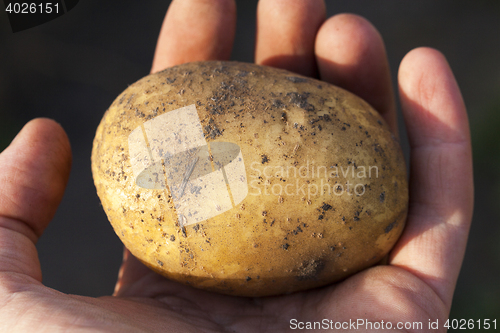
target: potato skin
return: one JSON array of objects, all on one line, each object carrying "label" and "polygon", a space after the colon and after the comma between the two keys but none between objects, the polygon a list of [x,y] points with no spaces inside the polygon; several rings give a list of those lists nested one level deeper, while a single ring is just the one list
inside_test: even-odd
[{"label": "potato skin", "polygon": [[[401,234],[406,220],[408,197],[405,162],[397,139],[392,135],[383,119],[368,103],[341,88],[283,70],[246,63],[213,61],[183,64],[145,77],[128,87],[113,103],[105,114],[97,130],[92,151],[92,169],[95,185],[105,211],[116,233],[131,253],[153,270],[171,279],[202,289],[238,296],[265,296],[289,293],[332,283],[377,263],[389,252]],[[128,138],[133,131],[159,116],[194,104],[207,142],[211,147],[218,142],[230,142],[239,146],[243,157],[248,193],[240,203],[233,202],[233,208],[198,223],[182,225],[176,212],[176,194],[165,188],[149,189],[138,186],[133,172]]]}]

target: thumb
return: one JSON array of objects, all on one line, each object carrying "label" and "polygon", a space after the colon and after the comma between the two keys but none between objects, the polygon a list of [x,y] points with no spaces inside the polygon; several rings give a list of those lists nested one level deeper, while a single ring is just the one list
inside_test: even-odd
[{"label": "thumb", "polygon": [[71,164],[71,151],[69,141],[62,127],[52,120],[40,118],[33,120],[26,124],[9,146],[0,155],[0,273],[18,273],[26,275],[41,281],[41,272],[36,249],[34,245],[52,218],[61,200],[68,180]]}]

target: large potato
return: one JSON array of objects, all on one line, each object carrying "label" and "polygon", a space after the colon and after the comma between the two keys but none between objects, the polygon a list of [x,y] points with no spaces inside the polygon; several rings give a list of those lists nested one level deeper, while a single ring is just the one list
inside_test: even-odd
[{"label": "large potato", "polygon": [[232,295],[261,296],[293,292],[332,283],[379,262],[390,250],[402,232],[406,217],[408,197],[405,163],[398,143],[379,114],[363,100],[335,86],[279,69],[234,62],[199,62],[177,66],[146,77],[131,85],[114,101],[97,129],[92,156],[92,169],[96,187],[104,209],[116,233],[133,255],[153,270],[171,279],[200,288]]}]

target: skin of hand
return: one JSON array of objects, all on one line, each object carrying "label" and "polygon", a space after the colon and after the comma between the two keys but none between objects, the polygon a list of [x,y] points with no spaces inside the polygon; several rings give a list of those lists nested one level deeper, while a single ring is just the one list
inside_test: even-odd
[{"label": "skin of hand", "polygon": [[[422,322],[422,328],[407,331],[427,331],[429,320],[444,322],[449,313],[456,282],[464,255],[473,209],[472,157],[467,114],[458,86],[444,56],[433,48],[416,48],[402,59],[398,74],[398,89],[411,148],[410,167],[410,201],[407,225],[402,236],[388,258],[388,264],[367,269],[339,283],[308,291],[283,296],[253,299],[220,295],[193,289],[168,280],[147,269],[126,250],[114,295],[96,298],[64,294],[44,286],[41,281],[41,269],[35,245],[54,214],[64,192],[71,165],[71,148],[64,130],[51,119],[35,119],[27,124],[0,156],[0,330],[10,332],[55,332],[66,330],[73,332],[260,332],[289,330],[291,318],[301,322],[329,319],[336,323],[363,318],[372,322]],[[326,19],[323,0],[261,0],[258,5],[258,15],[255,63],[284,68],[338,85],[364,98],[384,116],[393,132],[397,134],[396,109],[384,44],[377,30],[366,19],[350,14],[342,14]],[[184,0],[172,2],[161,30],[151,72],[182,63],[200,60],[229,59],[235,32],[236,10],[233,0]]]}]

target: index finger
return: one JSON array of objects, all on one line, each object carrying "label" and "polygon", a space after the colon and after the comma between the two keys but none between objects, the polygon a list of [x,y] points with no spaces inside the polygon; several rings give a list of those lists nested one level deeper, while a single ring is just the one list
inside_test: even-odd
[{"label": "index finger", "polygon": [[234,0],[183,0],[172,2],[165,17],[158,39],[151,71],[153,73],[175,65],[194,61],[215,60],[226,60],[230,58],[235,33],[236,21],[236,6]]}]

